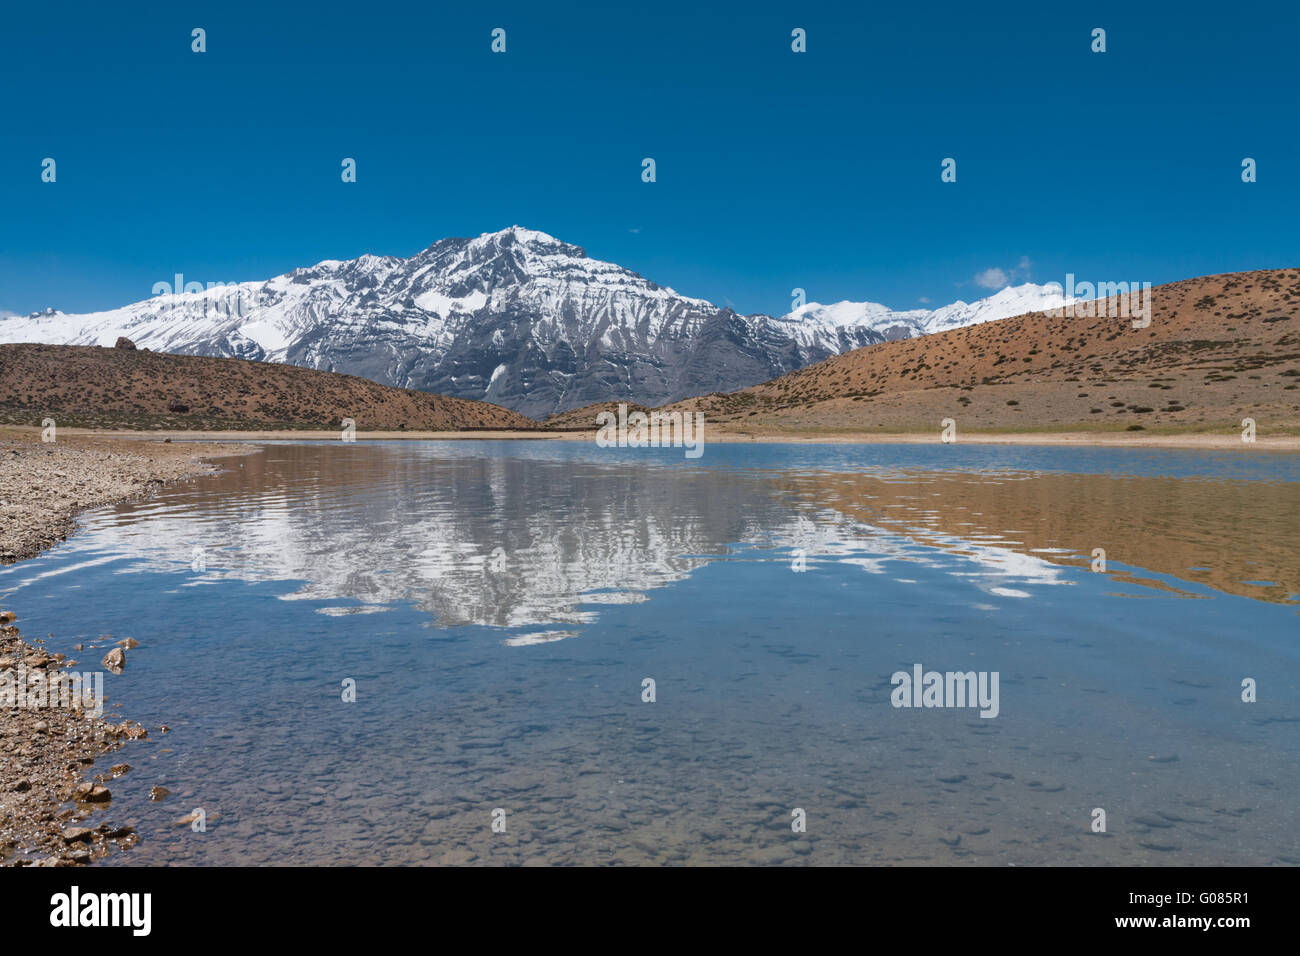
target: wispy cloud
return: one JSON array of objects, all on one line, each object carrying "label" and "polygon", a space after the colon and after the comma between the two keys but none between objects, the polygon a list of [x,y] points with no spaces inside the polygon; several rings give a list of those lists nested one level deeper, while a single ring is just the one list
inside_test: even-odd
[{"label": "wispy cloud", "polygon": [[1022,282],[1030,281],[1032,274],[1032,261],[1026,256],[1021,256],[1016,266],[1005,269],[1001,267],[991,267],[976,274],[972,281],[977,285],[985,289],[999,290],[1017,281]]},{"label": "wispy cloud", "polygon": [[1001,268],[994,267],[979,272],[974,277],[974,282],[984,288],[997,290],[1003,288],[1009,284],[1009,274]]}]

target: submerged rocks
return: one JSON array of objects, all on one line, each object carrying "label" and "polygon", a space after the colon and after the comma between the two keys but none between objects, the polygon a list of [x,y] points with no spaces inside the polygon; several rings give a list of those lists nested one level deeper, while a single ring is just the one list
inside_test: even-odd
[{"label": "submerged rocks", "polygon": [[[89,816],[102,814],[112,801],[112,793],[101,781],[127,773],[130,766],[120,763],[94,780],[80,780],[98,758],[148,734],[143,725],[126,721],[116,726],[75,706],[49,706],[0,706],[0,865],[72,866],[89,863],[116,848],[131,846],[138,838],[132,830],[103,822],[93,829],[78,824]],[[21,638],[9,612],[4,612],[5,623],[0,626],[0,670],[10,670],[29,661],[40,664],[51,677],[68,663],[58,654],[51,656]]]}]

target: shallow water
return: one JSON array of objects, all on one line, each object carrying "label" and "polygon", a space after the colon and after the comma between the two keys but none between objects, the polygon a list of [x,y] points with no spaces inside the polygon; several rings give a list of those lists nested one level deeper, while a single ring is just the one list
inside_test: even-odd
[{"label": "shallow water", "polygon": [[[29,637],[53,633],[49,645],[94,666],[113,640],[136,637],[124,675],[106,677],[110,700],[152,732],[117,755],[135,768],[116,782],[106,819],[138,827],[143,841],[109,863],[585,863],[1300,864],[1295,802],[1300,746],[1300,556],[1300,463],[1295,456],[1122,450],[916,446],[709,445],[698,461],[671,450],[599,449],[575,442],[280,443],[149,501],[88,512],[82,534],[38,559],[0,570],[0,593]],[[999,673],[999,715],[985,719],[973,708],[893,708],[891,674],[919,663],[927,670]],[[198,806],[210,815],[204,834],[174,822]],[[1241,701],[1245,677],[1258,681],[1258,702]],[[1092,833],[1094,807],[1106,810],[1106,833]],[[806,811],[807,832],[791,832],[793,809]],[[357,702],[341,701],[343,680],[356,680]],[[146,799],[154,785],[174,792],[160,804]],[[643,679],[655,680],[656,701],[642,702]],[[1096,548],[1105,549],[1106,573],[1091,571]],[[506,832],[491,830],[495,808],[505,810]]]}]

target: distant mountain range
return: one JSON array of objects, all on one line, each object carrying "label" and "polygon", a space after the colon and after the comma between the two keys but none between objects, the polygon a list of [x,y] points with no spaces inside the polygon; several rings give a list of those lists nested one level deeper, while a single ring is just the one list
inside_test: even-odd
[{"label": "distant mountain range", "polygon": [[495,403],[534,418],[612,399],[659,405],[692,396],[747,387],[863,346],[976,324],[1062,305],[1060,290],[1026,283],[973,303],[957,302],[935,310],[894,311],[873,302],[811,303],[784,316],[741,315],[701,299],[687,297],[617,265],[588,258],[583,249],[539,232],[515,226],[474,238],[445,238],[410,258],[367,255],[348,261],[329,260],[264,281],[164,294],[115,310],[73,315],[52,310],[0,319],[0,342],[112,346],[123,335],[142,348],[181,354],[252,359],[351,374],[387,385]]},{"label": "distant mountain range", "polygon": [[[1122,296],[1086,302],[1057,314],[1039,311],[838,355],[773,380],[727,394],[713,394],[675,404],[671,410],[704,412],[714,437],[729,430],[749,434],[867,433],[882,430],[938,434],[942,421],[951,420],[959,431],[1087,430],[1092,431],[1210,431],[1235,440],[1257,426],[1262,438],[1296,434],[1300,427],[1300,268],[1213,275],[1153,287],[1146,324],[1125,313]],[[552,426],[594,425],[599,406],[556,416]]]}]

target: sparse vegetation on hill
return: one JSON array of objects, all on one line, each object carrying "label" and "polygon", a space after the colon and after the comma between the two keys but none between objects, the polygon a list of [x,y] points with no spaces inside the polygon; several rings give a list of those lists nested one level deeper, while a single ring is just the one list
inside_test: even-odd
[{"label": "sparse vegetation on hill", "polygon": [[[1136,329],[1112,299],[1064,317],[1033,313],[918,338],[881,343],[837,356],[748,389],[687,400],[669,407],[704,411],[711,425],[773,433],[836,431],[880,432],[937,430],[943,417],[957,420],[959,430],[1017,432],[1038,430],[1194,432],[1237,428],[1246,416],[1280,433],[1300,431],[1300,268],[1208,276],[1153,288],[1150,326]],[[548,419],[548,424],[590,424],[602,404]]]},{"label": "sparse vegetation on hill", "polygon": [[45,416],[66,427],[190,430],[337,429],[345,418],[353,419],[358,430],[437,431],[480,428],[534,429],[537,423],[507,409],[487,403],[385,386],[360,378],[288,365],[149,352],[120,343],[114,348],[25,344],[0,345],[0,423],[38,425]]}]

